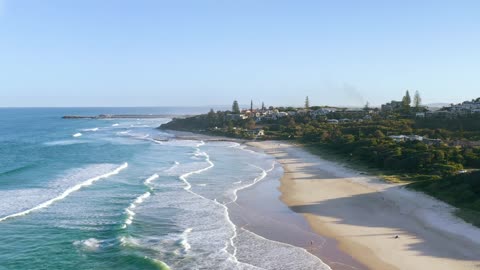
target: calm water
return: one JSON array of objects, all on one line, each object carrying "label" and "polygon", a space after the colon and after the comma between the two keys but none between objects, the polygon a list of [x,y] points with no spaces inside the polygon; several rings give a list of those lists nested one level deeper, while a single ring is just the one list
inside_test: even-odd
[{"label": "calm water", "polygon": [[282,170],[270,156],[250,151],[235,143],[174,140],[158,141],[174,136],[154,128],[170,119],[92,120],[62,120],[61,115],[72,114],[94,115],[105,113],[198,113],[200,109],[150,108],[107,108],[73,109],[0,109],[0,269],[325,269],[322,262],[301,249],[265,239],[235,226],[230,220],[229,205],[234,204],[243,189]]}]

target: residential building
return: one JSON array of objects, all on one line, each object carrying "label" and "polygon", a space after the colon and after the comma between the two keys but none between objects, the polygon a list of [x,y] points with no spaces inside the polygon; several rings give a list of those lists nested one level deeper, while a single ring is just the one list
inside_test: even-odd
[{"label": "residential building", "polygon": [[399,101],[392,101],[389,103],[387,103],[381,106],[381,111],[384,112],[389,112],[396,111],[400,110],[403,106],[403,102]]}]

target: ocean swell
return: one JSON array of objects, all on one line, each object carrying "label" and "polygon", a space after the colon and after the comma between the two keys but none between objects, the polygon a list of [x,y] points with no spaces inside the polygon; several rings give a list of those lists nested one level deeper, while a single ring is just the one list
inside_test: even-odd
[{"label": "ocean swell", "polygon": [[0,222],[13,218],[23,216],[35,211],[48,207],[54,203],[63,199],[70,195],[72,193],[79,190],[84,187],[92,185],[95,182],[101,179],[111,177],[109,176],[115,175],[119,173],[124,169],[128,167],[128,163],[125,163],[120,166],[114,170],[105,174],[101,175],[88,179],[83,182],[69,188],[62,193],[58,196],[42,203],[32,208],[6,216],[0,218]]}]

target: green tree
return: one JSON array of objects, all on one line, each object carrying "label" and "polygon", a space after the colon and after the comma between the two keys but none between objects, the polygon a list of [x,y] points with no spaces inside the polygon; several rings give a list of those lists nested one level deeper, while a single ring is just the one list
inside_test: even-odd
[{"label": "green tree", "polygon": [[211,127],[212,127],[216,126],[217,122],[217,115],[214,111],[213,109],[210,109],[209,113],[207,115],[208,126]]},{"label": "green tree", "polygon": [[384,138],[385,138],[385,137],[384,133],[380,130],[376,130],[374,133],[374,136],[379,139]]},{"label": "green tree", "polygon": [[407,108],[410,107],[411,102],[411,98],[408,90],[407,90],[405,95],[402,100],[403,106]]},{"label": "green tree", "polygon": [[240,112],[239,104],[238,104],[237,100],[234,100],[232,107],[232,112],[235,114],[239,114]]},{"label": "green tree", "polygon": [[413,101],[415,108],[418,110],[421,104],[421,99],[419,91],[417,90],[415,93]]},{"label": "green tree", "polygon": [[253,112],[253,100],[251,100],[251,102],[250,111]]},{"label": "green tree", "polygon": [[263,110],[267,109],[265,107],[264,102],[262,102],[262,110]]},{"label": "green tree", "polygon": [[310,105],[309,99],[308,95],[305,100],[305,109],[309,109]]}]

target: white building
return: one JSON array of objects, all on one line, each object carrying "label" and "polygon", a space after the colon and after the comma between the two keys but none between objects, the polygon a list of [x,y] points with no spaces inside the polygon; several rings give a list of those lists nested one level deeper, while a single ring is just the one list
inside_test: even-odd
[{"label": "white building", "polygon": [[466,101],[460,104],[453,105],[450,107],[452,112],[454,112],[458,114],[462,114],[475,113],[479,111],[480,111],[480,102],[478,101]]},{"label": "white building", "polygon": [[325,116],[329,113],[333,111],[332,110],[324,108],[322,108],[317,110],[311,111],[310,110],[310,114],[312,117]]},{"label": "white building", "polygon": [[416,135],[390,135],[392,136],[387,136],[396,142],[411,141],[423,141],[424,138],[422,136]]}]

